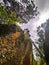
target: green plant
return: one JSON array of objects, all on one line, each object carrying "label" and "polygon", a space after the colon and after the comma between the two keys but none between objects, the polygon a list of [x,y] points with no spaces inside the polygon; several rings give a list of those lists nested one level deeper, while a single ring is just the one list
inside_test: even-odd
[{"label": "green plant", "polygon": [[8,14],[7,10],[5,6],[3,8],[0,4],[0,24],[15,24],[15,23],[20,21],[20,18],[16,18],[16,12],[15,12],[11,10],[10,11]]}]

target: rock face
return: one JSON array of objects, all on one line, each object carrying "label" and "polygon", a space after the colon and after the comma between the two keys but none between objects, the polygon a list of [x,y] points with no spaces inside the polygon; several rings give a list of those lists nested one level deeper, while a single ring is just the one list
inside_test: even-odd
[{"label": "rock face", "polygon": [[45,58],[47,63],[47,65],[49,65],[49,20],[48,18],[45,30],[45,38],[44,49]]},{"label": "rock face", "polygon": [[[4,35],[4,33],[1,34],[1,36],[0,36],[0,65],[32,65],[32,42],[31,41],[30,38],[27,38],[25,35],[26,35],[26,33],[24,33],[25,32],[20,29],[20,27],[17,26],[15,26],[16,27],[16,31],[13,32],[13,30],[11,31],[11,29],[13,29],[14,28],[13,25],[9,27],[8,27],[8,30],[9,28],[12,28],[9,30],[9,33],[5,33],[6,35]],[[7,26],[3,32],[5,32],[5,30],[7,29]],[[6,32],[7,32],[7,31]]]}]

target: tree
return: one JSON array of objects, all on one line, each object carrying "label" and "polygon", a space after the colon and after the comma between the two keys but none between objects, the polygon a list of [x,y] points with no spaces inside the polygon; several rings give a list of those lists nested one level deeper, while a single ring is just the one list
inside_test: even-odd
[{"label": "tree", "polygon": [[11,11],[7,10],[8,9],[4,6],[3,8],[0,4],[0,24],[13,24],[21,20],[19,19],[21,18],[16,18],[16,13],[14,11],[10,10]]},{"label": "tree", "polygon": [[[44,40],[45,40],[45,25],[46,25],[45,23],[41,24],[41,26],[38,27],[37,29],[37,34],[38,34],[39,38],[37,42],[38,43],[39,49],[40,50],[40,54],[37,53],[39,55],[40,58],[40,65],[42,65],[42,64],[45,65],[45,62],[46,60],[45,59],[44,49],[43,49],[43,46],[44,46]],[[42,55],[41,54],[42,54]],[[41,55],[41,56],[40,56]]]},{"label": "tree", "polygon": [[3,7],[1,2],[0,8],[0,12],[1,10],[0,15],[2,17],[2,21],[3,19],[5,23],[6,20],[6,23],[11,24],[11,22],[14,23],[15,21],[19,21],[19,17],[20,18],[22,22],[22,19],[24,21],[28,21],[30,19],[30,15],[34,16],[35,15],[36,17],[37,13],[38,15],[37,8],[32,0],[30,4],[30,1],[29,3],[25,3],[26,6],[23,6],[23,1],[22,3],[14,0],[3,0],[4,4],[4,5]]},{"label": "tree", "polygon": [[[43,53],[45,57],[45,59],[44,59],[47,65],[49,65],[49,48],[48,50],[49,46],[49,20],[48,18],[47,22],[42,24],[40,28],[39,26],[37,31],[39,36],[39,40],[40,44],[39,44],[41,48],[41,52],[43,49]],[[41,31],[41,29],[42,29],[42,30]]]},{"label": "tree", "polygon": [[[27,33],[26,36],[23,31],[21,29],[20,30],[18,26],[15,26],[16,22],[19,22],[21,20],[26,20],[27,18],[25,17],[31,17],[29,15],[32,13],[27,12],[31,9],[27,8],[29,4],[26,4],[26,8],[24,9],[24,6],[20,3],[16,1],[15,3],[15,0],[3,0],[4,2],[4,3],[3,7],[1,2],[0,7],[0,31],[1,29],[0,33],[1,37],[0,35],[0,65],[21,65],[25,64],[23,65],[29,64],[27,65],[32,65],[32,43],[30,39],[26,37],[28,37]],[[32,9],[32,6],[31,7]],[[25,10],[26,9],[26,12]]]}]

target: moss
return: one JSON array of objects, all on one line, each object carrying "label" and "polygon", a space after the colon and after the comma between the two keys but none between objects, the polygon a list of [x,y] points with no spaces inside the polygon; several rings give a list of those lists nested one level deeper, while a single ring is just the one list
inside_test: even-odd
[{"label": "moss", "polygon": [[[3,35],[0,36],[0,65],[24,65],[25,62],[25,65],[26,65],[27,62],[27,65],[29,64],[30,65],[30,54],[32,54],[32,43],[30,39],[25,39],[25,35],[24,32],[21,30],[19,26],[16,26],[16,31],[15,32],[12,32],[10,31],[11,33],[9,33],[3,36]],[[31,59],[32,59],[32,56],[31,56]],[[10,26],[9,24],[10,27],[9,28],[13,25]],[[6,28],[7,28],[7,27]],[[8,30],[9,31],[9,30]],[[3,34],[3,33],[2,34]],[[29,54],[29,55],[28,54]],[[32,63],[32,62],[31,63]]]}]

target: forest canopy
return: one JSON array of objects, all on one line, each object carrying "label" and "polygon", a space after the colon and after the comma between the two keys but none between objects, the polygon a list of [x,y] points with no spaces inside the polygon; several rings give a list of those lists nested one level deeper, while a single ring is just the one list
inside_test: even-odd
[{"label": "forest canopy", "polygon": [[20,2],[13,0],[3,0],[2,4],[1,2],[0,5],[0,24],[11,24],[21,21],[28,21],[31,17],[34,18],[32,17],[37,16],[38,12],[37,13],[37,8],[32,0],[31,3],[28,1],[24,2],[25,4],[24,6],[23,4],[23,0],[21,4]]}]

